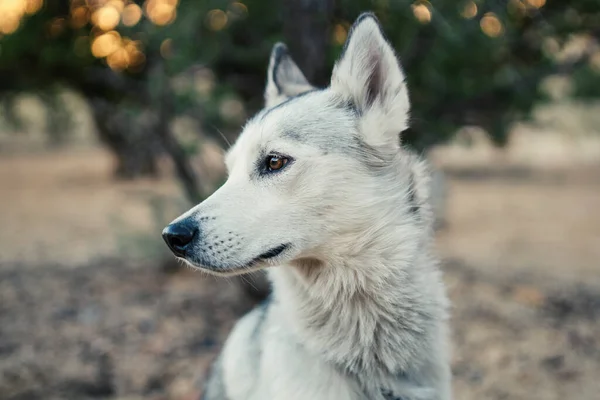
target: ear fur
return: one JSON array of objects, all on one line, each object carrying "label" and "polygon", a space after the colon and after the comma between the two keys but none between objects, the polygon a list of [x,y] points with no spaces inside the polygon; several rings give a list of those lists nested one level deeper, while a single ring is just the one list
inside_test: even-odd
[{"label": "ear fur", "polygon": [[266,90],[265,91],[265,107],[270,108],[292,97],[314,89],[305,77],[295,62],[293,61],[285,44],[279,42],[274,45],[272,50],[268,69]]},{"label": "ear fur", "polygon": [[393,49],[384,36],[380,24],[373,13],[364,13],[356,21],[350,31],[341,56],[336,63],[332,75],[331,88],[346,101],[352,102],[361,115],[361,122],[365,126],[361,130],[366,136],[364,140],[372,146],[389,145],[399,146],[398,134],[408,127],[409,112],[410,106],[404,74]]}]

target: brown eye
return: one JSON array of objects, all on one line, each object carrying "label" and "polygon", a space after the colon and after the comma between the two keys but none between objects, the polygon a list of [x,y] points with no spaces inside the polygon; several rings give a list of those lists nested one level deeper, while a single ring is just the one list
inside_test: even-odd
[{"label": "brown eye", "polygon": [[267,169],[270,171],[276,171],[281,169],[287,164],[288,160],[287,158],[275,155],[271,155],[267,157],[266,162]]}]

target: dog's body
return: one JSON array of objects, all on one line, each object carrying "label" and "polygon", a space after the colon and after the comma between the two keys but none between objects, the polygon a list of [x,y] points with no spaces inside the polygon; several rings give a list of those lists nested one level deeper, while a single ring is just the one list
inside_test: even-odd
[{"label": "dog's body", "polygon": [[433,218],[429,197],[429,175],[423,162],[399,146],[398,133],[407,128],[409,104],[403,73],[375,18],[367,13],[358,19],[349,35],[346,47],[334,70],[330,88],[314,91],[281,44],[273,48],[266,93],[266,108],[249,122],[227,156],[229,180],[211,197],[176,220],[162,233],[175,254],[197,267],[218,274],[236,274],[268,266],[274,292],[266,302],[239,321],[213,367],[203,397],[208,400],[308,399],[449,400],[451,395],[447,342],[447,301],[437,262],[432,252]]}]

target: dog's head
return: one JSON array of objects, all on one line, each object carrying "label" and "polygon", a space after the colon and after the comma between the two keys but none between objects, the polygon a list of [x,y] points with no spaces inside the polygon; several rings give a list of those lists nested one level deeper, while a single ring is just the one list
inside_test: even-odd
[{"label": "dog's head", "polygon": [[229,175],[225,184],[207,199],[177,219],[162,232],[173,253],[197,267],[218,274],[233,274],[303,258],[322,259],[332,256],[331,247],[347,236],[367,238],[369,230],[377,229],[372,212],[381,212],[380,202],[394,197],[398,203],[393,212],[410,214],[411,205],[407,202],[414,197],[408,177],[398,173],[399,133],[408,127],[409,101],[403,73],[393,50],[384,37],[377,19],[371,14],[363,14],[352,27],[342,54],[334,67],[330,87],[322,90],[313,88],[291,58],[283,44],[275,45],[271,57],[265,94],[266,107],[248,122],[239,138],[225,157]]}]

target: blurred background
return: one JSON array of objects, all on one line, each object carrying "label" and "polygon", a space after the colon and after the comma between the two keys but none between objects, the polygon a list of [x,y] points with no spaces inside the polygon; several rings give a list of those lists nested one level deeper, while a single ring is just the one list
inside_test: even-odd
[{"label": "blurred background", "polygon": [[207,368],[236,319],[267,293],[262,278],[218,279],[178,266],[159,235],[168,222],[208,195],[225,180],[222,152],[234,141],[246,119],[261,108],[269,54],[273,43],[283,40],[311,83],[325,87],[351,24],[361,11],[374,10],[405,67],[413,105],[411,128],[401,134],[405,144],[430,159],[436,169],[434,184],[438,248],[453,304],[453,366],[456,399],[597,399],[600,387],[600,0],[272,0],[0,0],[0,399],[197,399]]}]

